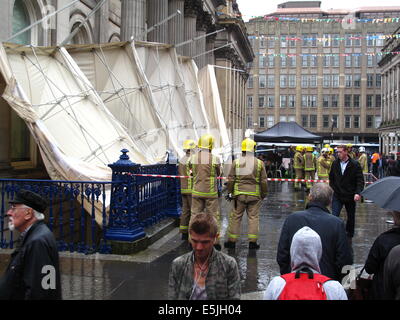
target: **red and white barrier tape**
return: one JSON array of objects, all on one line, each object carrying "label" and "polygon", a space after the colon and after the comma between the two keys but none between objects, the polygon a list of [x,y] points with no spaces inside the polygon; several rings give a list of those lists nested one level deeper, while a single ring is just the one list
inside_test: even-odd
[{"label": "red and white barrier tape", "polygon": [[[312,182],[319,183],[317,182],[329,183],[329,180],[315,180],[309,179],[311,180],[303,179],[293,179],[275,178],[267,178],[267,181],[278,181],[285,182],[283,181],[292,182]],[[167,175],[165,175],[145,174],[133,174],[131,175],[147,177],[164,178],[190,178],[190,176]],[[218,177],[216,178],[222,180],[227,179],[227,177]],[[366,184],[371,184],[374,182],[366,182]]]}]

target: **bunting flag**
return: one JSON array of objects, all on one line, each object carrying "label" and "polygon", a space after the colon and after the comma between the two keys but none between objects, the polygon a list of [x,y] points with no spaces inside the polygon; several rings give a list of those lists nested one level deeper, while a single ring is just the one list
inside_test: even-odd
[{"label": "bunting flag", "polygon": [[370,40],[384,40],[392,38],[396,39],[400,39],[400,34],[381,34],[377,35],[368,35],[364,36],[358,35],[359,36],[337,37],[307,37],[303,38],[287,36],[248,36],[248,39],[259,39],[264,40],[287,41],[316,41],[320,42],[331,41],[345,41],[346,39],[355,40],[359,40],[363,39]]},{"label": "bunting flag", "polygon": [[219,11],[215,13],[219,16],[226,15],[234,17],[239,18],[247,17],[251,19],[260,19],[272,21],[283,22],[289,22],[314,23],[318,22],[329,23],[354,23],[352,22],[359,23],[375,23],[379,24],[384,23],[400,23],[400,17],[378,18],[362,18],[364,19],[356,18],[348,18],[348,16],[341,18],[307,18],[291,17],[269,16],[266,15],[262,16],[255,16],[243,15],[240,13],[229,13],[229,14]]},{"label": "bunting flag", "polygon": [[316,57],[329,56],[379,56],[383,56],[389,54],[395,55],[400,54],[400,51],[394,51],[392,52],[385,52],[365,53],[306,53],[294,54],[274,53],[258,53],[255,55],[264,56],[283,57],[304,56]]}]

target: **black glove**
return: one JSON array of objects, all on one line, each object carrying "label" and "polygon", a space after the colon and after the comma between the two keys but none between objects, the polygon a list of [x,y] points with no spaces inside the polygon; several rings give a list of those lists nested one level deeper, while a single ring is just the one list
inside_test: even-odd
[{"label": "black glove", "polygon": [[233,200],[233,197],[231,193],[230,193],[226,195],[225,198],[228,202],[229,201]]}]

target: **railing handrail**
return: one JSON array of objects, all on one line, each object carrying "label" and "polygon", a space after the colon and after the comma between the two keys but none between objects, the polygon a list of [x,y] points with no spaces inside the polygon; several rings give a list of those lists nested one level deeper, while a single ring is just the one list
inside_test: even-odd
[{"label": "railing handrail", "polygon": [[20,179],[4,178],[0,178],[0,181],[7,181],[26,182],[40,182],[59,183],[77,183],[96,184],[109,184],[122,183],[119,181],[83,181],[63,180],[52,180],[32,179]]}]

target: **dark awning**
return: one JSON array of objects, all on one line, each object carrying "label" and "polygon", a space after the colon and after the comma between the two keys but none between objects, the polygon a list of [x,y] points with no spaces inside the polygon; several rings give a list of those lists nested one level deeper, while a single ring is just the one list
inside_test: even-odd
[{"label": "dark awning", "polygon": [[323,137],[316,135],[312,133],[300,126],[296,122],[290,121],[292,122],[280,122],[275,125],[269,129],[254,135],[254,140],[257,142],[286,142],[315,143],[323,143]]}]

